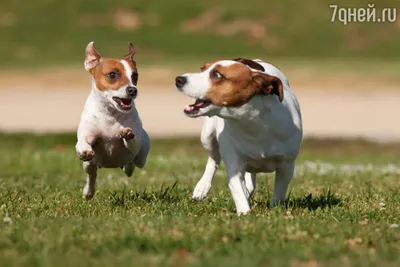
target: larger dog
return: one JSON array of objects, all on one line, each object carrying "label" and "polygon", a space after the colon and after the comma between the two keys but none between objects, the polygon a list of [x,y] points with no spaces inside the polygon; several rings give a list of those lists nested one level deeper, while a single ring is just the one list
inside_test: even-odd
[{"label": "larger dog", "polygon": [[232,60],[220,60],[205,64],[199,73],[189,73],[176,77],[176,88],[187,96],[197,99],[194,104],[186,106],[184,113],[191,118],[206,116],[200,138],[202,143],[209,155],[204,174],[197,184],[193,193],[193,199],[199,200],[206,197],[221,159],[225,162],[228,179],[228,183],[238,214],[245,214],[250,212],[249,198],[256,187],[256,173],[276,172],[274,190],[271,204],[274,206],[285,200],[288,187],[294,173],[295,161],[299,153],[302,139],[302,119],[299,104],[284,74],[273,65],[258,59],[252,60],[239,58]]}]

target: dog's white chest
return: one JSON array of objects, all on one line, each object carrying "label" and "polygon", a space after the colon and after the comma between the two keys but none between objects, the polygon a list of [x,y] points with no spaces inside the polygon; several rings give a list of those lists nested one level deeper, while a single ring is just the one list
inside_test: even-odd
[{"label": "dog's white chest", "polygon": [[135,129],[133,122],[130,120],[119,120],[113,117],[103,117],[98,120],[98,129],[102,129],[101,130],[93,147],[94,153],[95,151],[94,163],[100,167],[109,168],[114,168],[121,167],[132,161],[135,156],[125,145],[123,140],[120,135],[120,129],[123,127],[129,127]]}]

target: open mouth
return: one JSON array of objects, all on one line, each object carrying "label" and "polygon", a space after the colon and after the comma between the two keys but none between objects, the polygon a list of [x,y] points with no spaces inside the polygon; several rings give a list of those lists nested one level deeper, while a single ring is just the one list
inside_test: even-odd
[{"label": "open mouth", "polygon": [[184,108],[184,113],[187,114],[195,114],[199,112],[199,110],[208,106],[211,104],[211,101],[207,100],[204,100],[196,99],[195,103],[190,105],[187,105],[185,109]]},{"label": "open mouth", "polygon": [[126,111],[131,109],[132,107],[132,99],[130,98],[125,98],[113,97],[113,99],[118,105],[121,109]]}]

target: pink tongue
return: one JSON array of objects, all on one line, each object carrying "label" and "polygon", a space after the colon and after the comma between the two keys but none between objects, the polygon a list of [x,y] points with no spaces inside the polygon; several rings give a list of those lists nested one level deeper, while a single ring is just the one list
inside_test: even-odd
[{"label": "pink tongue", "polygon": [[185,110],[191,112],[189,111],[198,110],[200,108],[201,108],[205,105],[204,101],[197,99],[194,104],[188,105],[185,107]]},{"label": "pink tongue", "polygon": [[196,101],[193,105],[197,107],[201,107],[205,104],[204,103],[202,100],[196,100]]}]

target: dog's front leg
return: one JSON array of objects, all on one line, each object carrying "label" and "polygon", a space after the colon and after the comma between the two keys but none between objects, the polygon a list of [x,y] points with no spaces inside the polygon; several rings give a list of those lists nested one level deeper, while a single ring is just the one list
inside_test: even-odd
[{"label": "dog's front leg", "polygon": [[239,166],[236,164],[227,164],[227,169],[228,183],[233,199],[235,203],[236,209],[238,215],[244,215],[250,213],[250,207],[248,202],[249,194],[248,190],[247,190],[245,181],[244,177],[245,175],[245,171],[243,166]]},{"label": "dog's front leg", "polygon": [[95,155],[92,146],[95,144],[97,136],[97,132],[94,128],[88,127],[83,127],[78,129],[78,140],[76,146],[75,146],[78,157],[83,161],[83,168],[87,175],[86,180],[86,184],[83,190],[83,197],[88,200],[94,197],[95,191],[95,187],[97,175],[97,166],[92,161]]},{"label": "dog's front leg", "polygon": [[77,143],[75,147],[76,148],[76,152],[80,160],[84,161],[84,162],[92,160],[94,156],[94,152],[92,148],[94,144],[96,139],[96,135],[92,133],[82,133],[78,135],[78,139]]},{"label": "dog's front leg", "polygon": [[126,128],[122,128],[120,131],[120,135],[125,145],[131,152],[135,157],[137,155],[141,147],[140,136],[134,134],[132,129],[127,127]]}]

